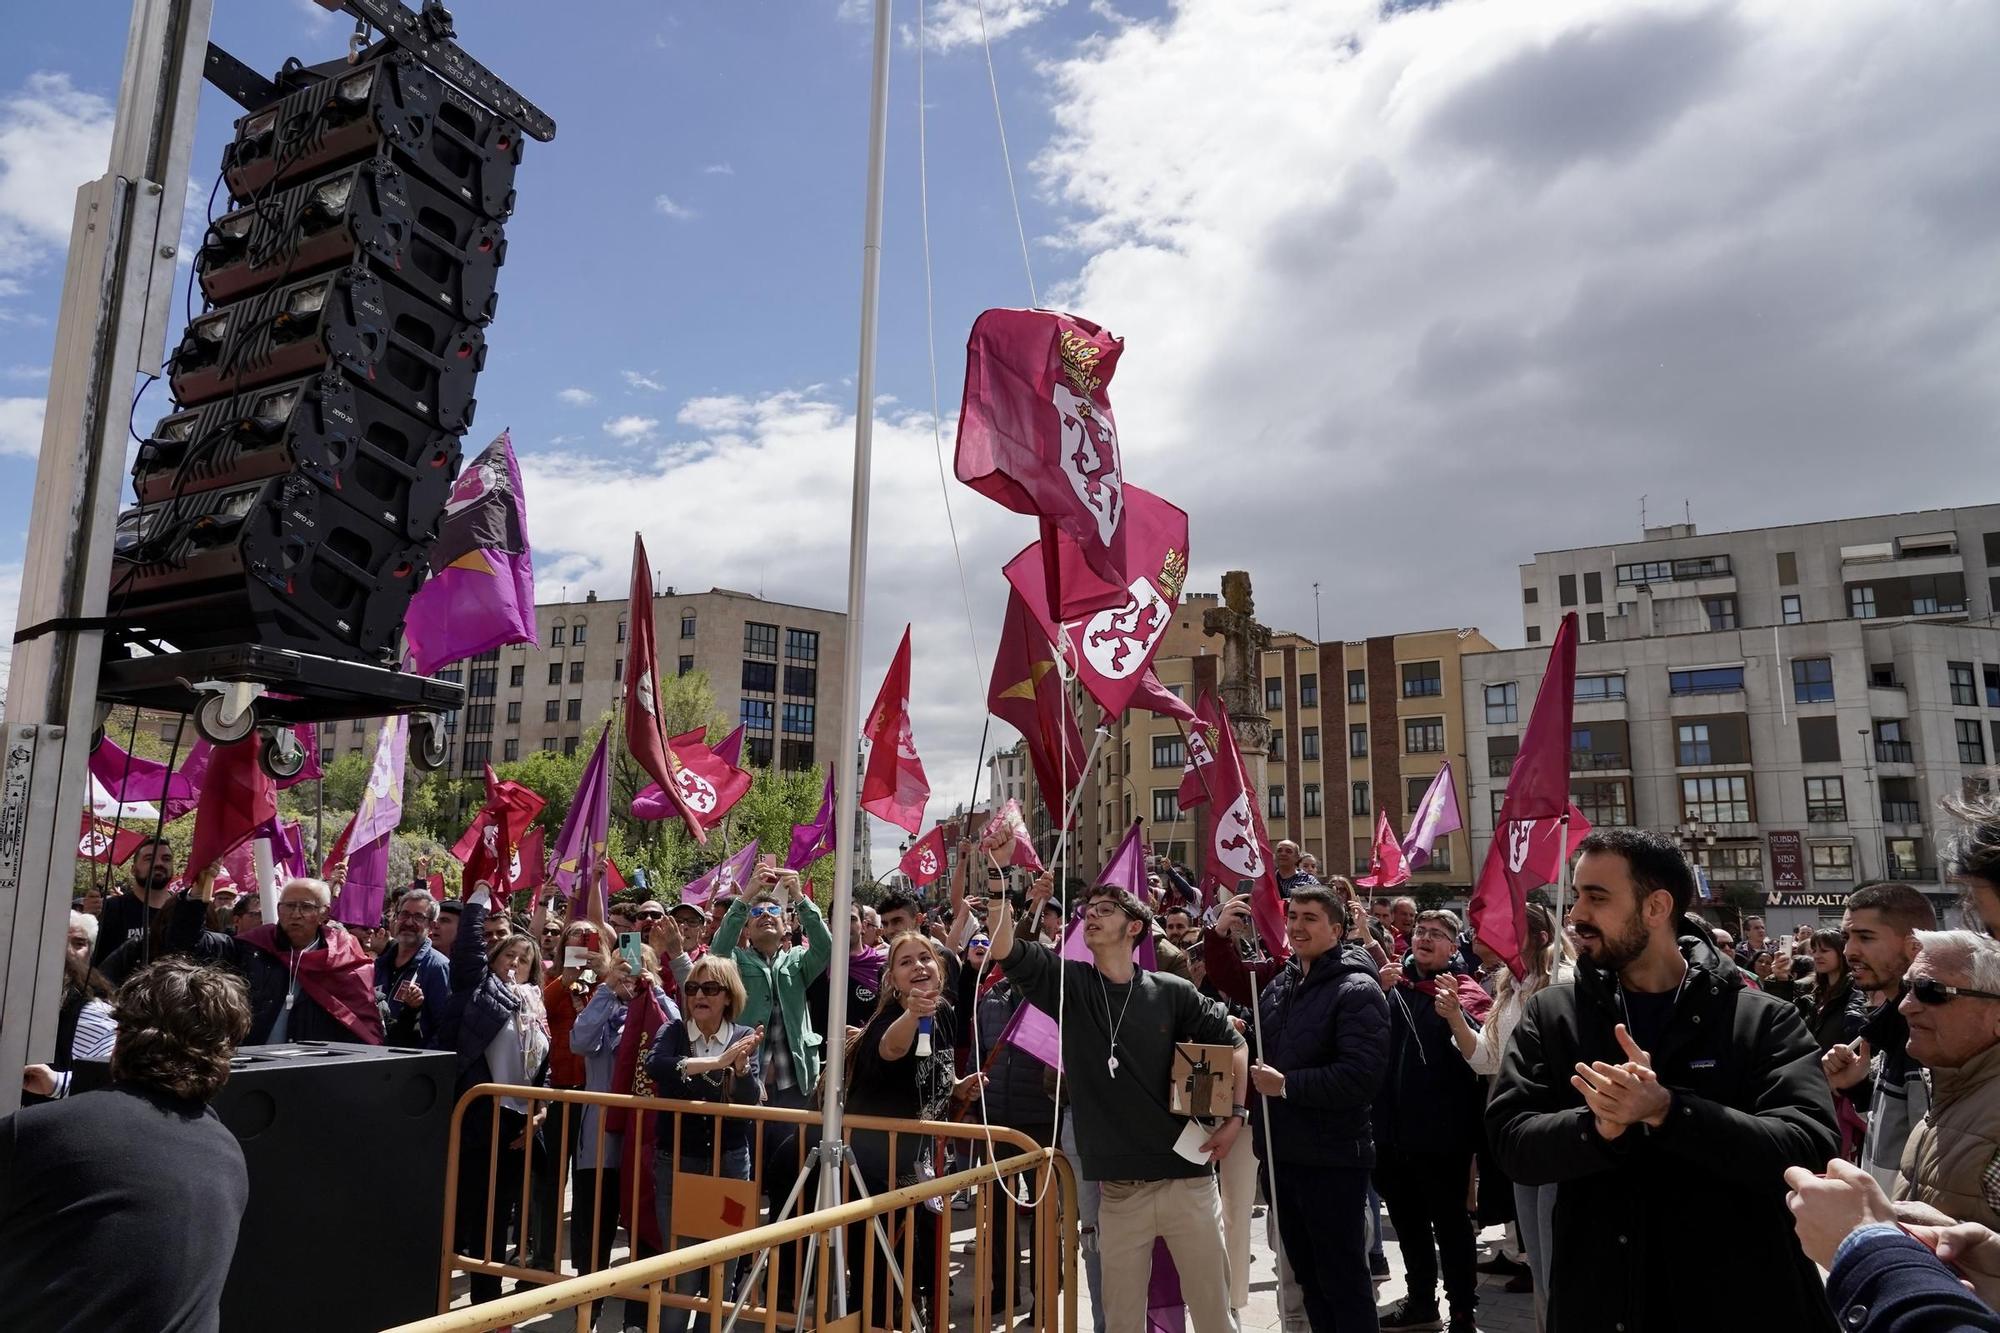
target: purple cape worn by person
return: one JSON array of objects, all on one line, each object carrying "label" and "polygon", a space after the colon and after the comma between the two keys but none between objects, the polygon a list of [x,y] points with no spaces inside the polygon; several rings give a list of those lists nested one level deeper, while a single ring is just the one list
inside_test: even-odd
[{"label": "purple cape worn by person", "polygon": [[536,641],[532,557],[528,537],[522,483],[508,432],[504,432],[464,469],[454,486],[430,556],[431,576],[413,597],[404,620],[408,659],[415,673],[428,676],[444,666],[506,644]]},{"label": "purple cape worn by person", "polygon": [[832,768],[829,764],[821,805],[813,821],[807,824],[794,826],[791,844],[784,862],[785,869],[801,870],[819,858],[835,850],[835,795]]},{"label": "purple cape worn by person", "polygon": [[604,728],[584,770],[575,799],[571,803],[553,849],[552,883],[570,902],[570,919],[604,919],[609,904],[597,904],[594,912],[587,898],[598,892],[594,870],[607,847],[610,798],[608,747],[610,727]]}]

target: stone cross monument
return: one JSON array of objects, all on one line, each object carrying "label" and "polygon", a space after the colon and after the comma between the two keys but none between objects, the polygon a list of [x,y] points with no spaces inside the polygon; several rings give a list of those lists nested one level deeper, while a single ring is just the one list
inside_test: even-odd
[{"label": "stone cross monument", "polygon": [[1271,631],[1255,619],[1250,576],[1246,571],[1229,571],[1223,575],[1221,605],[1204,612],[1204,631],[1223,640],[1219,681],[1220,698],[1246,766],[1255,780],[1252,800],[1261,800],[1266,789],[1270,726],[1262,704],[1262,653],[1270,647]]}]

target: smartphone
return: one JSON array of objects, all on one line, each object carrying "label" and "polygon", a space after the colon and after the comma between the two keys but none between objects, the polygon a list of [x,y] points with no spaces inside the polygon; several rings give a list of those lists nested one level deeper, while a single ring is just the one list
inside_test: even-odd
[{"label": "smartphone", "polygon": [[642,937],[639,932],[622,932],[619,937],[619,951],[635,974],[643,970]]},{"label": "smartphone", "polygon": [[595,930],[589,930],[579,935],[577,943],[565,946],[563,966],[567,969],[581,970],[592,965],[599,944]]},{"label": "smartphone", "polygon": [[776,853],[764,853],[757,858],[757,866],[761,869],[775,869],[777,860]]}]

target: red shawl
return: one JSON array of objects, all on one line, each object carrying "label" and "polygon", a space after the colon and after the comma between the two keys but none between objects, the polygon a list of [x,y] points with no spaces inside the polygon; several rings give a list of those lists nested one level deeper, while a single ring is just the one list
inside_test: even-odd
[{"label": "red shawl", "polygon": [[[297,956],[299,987],[359,1042],[380,1045],[385,1039],[374,991],[374,963],[359,943],[345,930],[322,930],[323,947]],[[295,953],[277,925],[267,923],[240,934],[238,938],[291,968]]]}]

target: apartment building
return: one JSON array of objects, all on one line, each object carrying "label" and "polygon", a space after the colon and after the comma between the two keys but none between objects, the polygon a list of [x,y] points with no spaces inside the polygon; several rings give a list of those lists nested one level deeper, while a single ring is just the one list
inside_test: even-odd
[{"label": "apartment building", "polygon": [[[1838,919],[1842,899],[1858,882],[1889,877],[1922,884],[1945,907],[1955,896],[1937,872],[1941,797],[1986,782],[2000,746],[2000,632],[1993,615],[2000,585],[2000,506],[1977,506],[1703,535],[1687,524],[1649,530],[1638,544],[1539,554],[1520,570],[1529,644],[1551,640],[1561,612],[1574,608],[1582,621],[1572,738],[1572,797],[1598,826],[1634,825],[1673,832],[1712,883],[1755,892],[1774,927]],[[1520,737],[1547,661],[1545,646],[1468,657],[1463,684],[1471,763],[1473,853],[1484,856]]]}]

